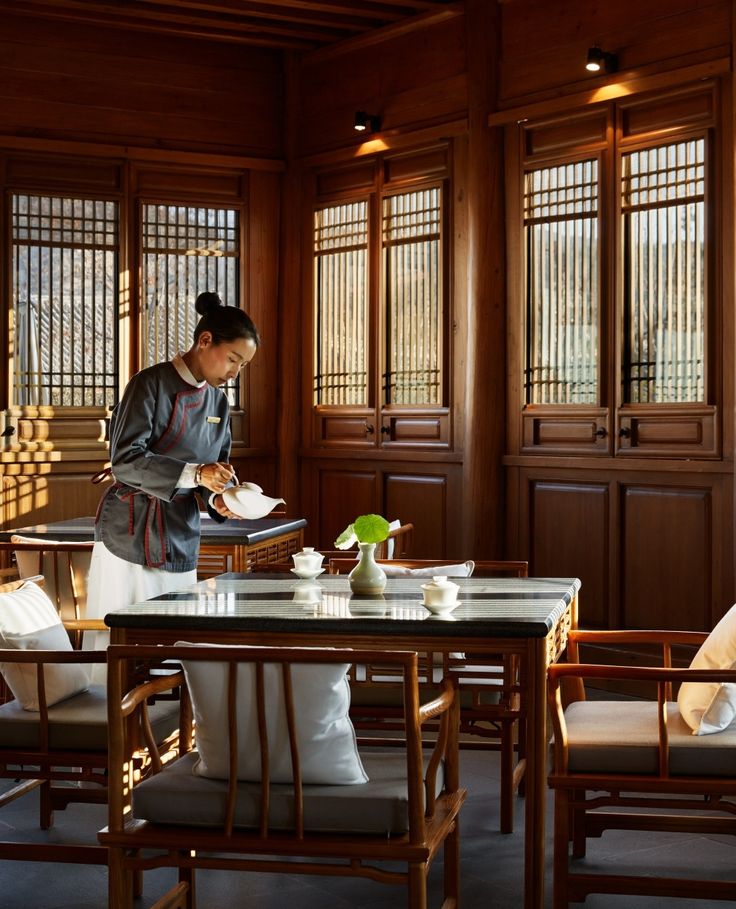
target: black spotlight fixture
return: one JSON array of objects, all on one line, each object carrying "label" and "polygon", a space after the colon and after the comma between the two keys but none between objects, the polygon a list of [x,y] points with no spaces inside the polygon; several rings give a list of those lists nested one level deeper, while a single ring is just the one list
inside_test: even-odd
[{"label": "black spotlight fixture", "polygon": [[597,44],[588,49],[585,68],[591,72],[596,72],[611,73],[616,71],[618,66],[617,58],[615,54],[604,51]]},{"label": "black spotlight fixture", "polygon": [[378,132],[380,129],[380,116],[368,114],[364,111],[356,111],[354,117],[354,130],[361,132],[367,131],[372,132]]}]

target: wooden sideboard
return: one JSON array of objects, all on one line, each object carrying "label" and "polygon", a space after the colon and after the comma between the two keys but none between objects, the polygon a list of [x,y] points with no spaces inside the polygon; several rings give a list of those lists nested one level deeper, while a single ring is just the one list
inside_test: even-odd
[{"label": "wooden sideboard", "polygon": [[[201,527],[201,547],[197,571],[200,579],[230,571],[247,572],[253,564],[284,561],[302,548],[304,529],[307,522],[302,518],[273,517],[256,520],[230,520],[219,524],[203,513]],[[0,531],[0,555],[6,555],[5,564],[9,564],[10,552],[13,548],[10,538],[14,533],[42,540],[54,540],[64,542],[83,542],[94,540],[94,519],[90,517],[79,517],[68,520]]]}]

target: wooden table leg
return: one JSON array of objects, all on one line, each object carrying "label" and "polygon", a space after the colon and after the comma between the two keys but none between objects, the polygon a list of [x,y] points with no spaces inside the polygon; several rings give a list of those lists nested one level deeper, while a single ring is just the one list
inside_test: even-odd
[{"label": "wooden table leg", "polygon": [[524,848],[525,852],[525,874],[524,909],[543,909],[544,903],[546,786],[546,689],[547,643],[546,637],[528,640],[526,657],[527,663],[526,671],[527,681],[526,691],[527,705],[527,752]]}]

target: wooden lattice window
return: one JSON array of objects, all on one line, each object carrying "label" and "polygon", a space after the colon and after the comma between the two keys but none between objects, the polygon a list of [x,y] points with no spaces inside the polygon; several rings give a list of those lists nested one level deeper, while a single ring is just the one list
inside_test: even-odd
[{"label": "wooden lattice window", "polygon": [[[239,211],[232,209],[189,205],[143,204],[142,209],[142,243],[141,342],[141,365],[146,366],[169,359],[178,351],[186,350],[191,346],[194,329],[199,318],[193,306],[198,293],[207,290],[219,293],[225,304],[238,306],[239,302],[239,276],[240,244]],[[227,391],[232,404],[237,400],[237,378],[228,387]]]},{"label": "wooden lattice window", "polygon": [[117,201],[19,193],[12,195],[11,235],[13,332],[12,341],[12,403],[19,405],[108,406],[115,404],[118,385],[118,298],[119,214]]},{"label": "wooden lattice window", "polygon": [[388,196],[383,201],[384,284],[386,307],[386,371],[384,375],[384,397],[387,404],[412,405],[442,405],[442,328],[441,191],[438,186],[424,189]]},{"label": "wooden lattice window", "polygon": [[598,399],[599,264],[598,199],[598,160],[592,159],[537,168],[525,174],[524,197],[524,223],[526,264],[527,349],[525,378],[526,404],[596,404]]},{"label": "wooden lattice window", "polygon": [[624,357],[623,376],[624,398],[627,403],[705,402],[705,303],[706,297],[705,138],[695,138],[623,154],[622,162],[622,205],[624,240]]},{"label": "wooden lattice window", "polygon": [[316,325],[315,340],[314,403],[328,405],[365,405],[368,401],[367,366],[368,346],[368,291],[367,268],[368,234],[368,204],[364,199],[354,202],[325,206],[315,212],[314,231],[314,294]]}]

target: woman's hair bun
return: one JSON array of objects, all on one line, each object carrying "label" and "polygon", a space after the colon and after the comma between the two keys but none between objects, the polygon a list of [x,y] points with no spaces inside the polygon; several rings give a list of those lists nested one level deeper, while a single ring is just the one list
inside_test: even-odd
[{"label": "woman's hair bun", "polygon": [[200,315],[204,315],[211,312],[217,308],[223,305],[222,301],[219,295],[214,292],[207,291],[199,294],[196,299],[195,308]]}]

